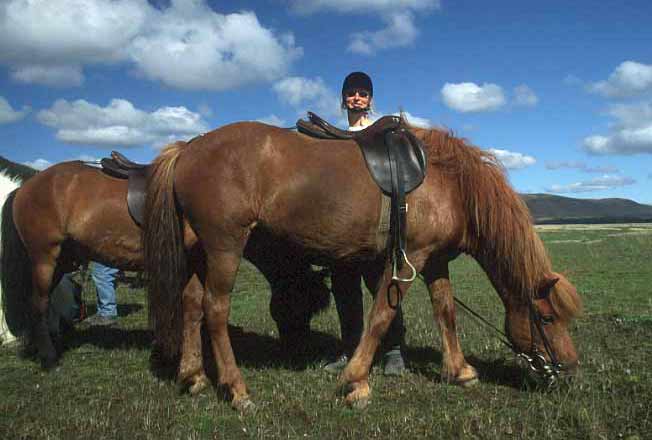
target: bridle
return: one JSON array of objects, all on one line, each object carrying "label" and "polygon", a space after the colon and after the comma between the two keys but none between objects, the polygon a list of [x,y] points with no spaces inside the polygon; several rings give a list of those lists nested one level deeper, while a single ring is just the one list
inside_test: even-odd
[{"label": "bridle", "polygon": [[[564,368],[563,364],[560,363],[549,340],[544,331],[544,327],[553,323],[556,317],[547,314],[543,315],[537,309],[532,298],[528,298],[528,304],[530,319],[530,329],[531,343],[530,350],[527,352],[520,350],[511,342],[511,336],[505,333],[497,328],[455,296],[454,298],[455,302],[477,319],[494,330],[501,336],[499,340],[513,351],[519,359],[523,359],[527,364],[530,370],[537,374],[542,380],[546,386],[551,387],[556,384],[559,377]],[[545,352],[550,360],[547,360],[543,352],[539,350],[535,342],[535,335],[537,332],[544,346]],[[538,296],[537,299],[547,299],[550,291]]]},{"label": "bridle", "polygon": [[[548,386],[554,385],[565,367],[560,363],[544,330],[544,326],[554,323],[555,317],[552,315],[542,315],[535,306],[533,300],[529,298],[529,304],[531,345],[529,353],[514,350],[519,358],[525,359],[531,371],[541,376]],[[539,351],[535,343],[535,330],[538,334],[544,346],[545,352],[550,360],[546,360],[544,354]],[[547,293],[544,297],[538,299],[546,299]]]}]

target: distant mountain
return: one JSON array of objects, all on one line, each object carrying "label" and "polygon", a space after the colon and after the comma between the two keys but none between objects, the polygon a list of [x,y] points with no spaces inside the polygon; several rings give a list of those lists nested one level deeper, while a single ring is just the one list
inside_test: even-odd
[{"label": "distant mountain", "polygon": [[522,194],[521,196],[529,207],[536,224],[575,223],[609,223],[652,222],[652,206],[637,203],[631,200],[618,198],[600,199],[579,199],[546,194]]}]

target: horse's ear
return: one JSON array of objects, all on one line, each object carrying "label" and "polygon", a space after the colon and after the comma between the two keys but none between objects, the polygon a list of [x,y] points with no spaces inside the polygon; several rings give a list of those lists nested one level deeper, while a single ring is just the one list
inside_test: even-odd
[{"label": "horse's ear", "polygon": [[537,299],[544,299],[548,297],[552,289],[559,280],[561,278],[554,276],[547,276],[542,282],[537,293]]}]

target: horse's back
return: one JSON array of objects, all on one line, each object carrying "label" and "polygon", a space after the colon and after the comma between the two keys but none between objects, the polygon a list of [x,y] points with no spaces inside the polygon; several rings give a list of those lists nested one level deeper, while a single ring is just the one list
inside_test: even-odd
[{"label": "horse's back", "polygon": [[257,225],[317,250],[335,246],[337,255],[347,254],[351,243],[365,242],[363,247],[375,245],[375,234],[380,205],[380,192],[367,172],[363,156],[353,141],[317,140],[295,132],[255,122],[243,122],[225,126],[190,143],[179,158],[175,175],[175,190],[184,208],[192,212],[193,221],[234,222],[240,225]]}]

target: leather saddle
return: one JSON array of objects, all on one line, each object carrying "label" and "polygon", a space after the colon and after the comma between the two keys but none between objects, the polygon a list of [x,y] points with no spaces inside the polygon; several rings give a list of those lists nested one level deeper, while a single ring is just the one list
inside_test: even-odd
[{"label": "leather saddle", "polygon": [[360,131],[347,131],[339,129],[312,112],[308,112],[309,121],[301,120],[297,121],[297,130],[309,136],[324,139],[348,139],[353,140],[360,146],[368,169],[373,179],[383,192],[388,195],[392,195],[392,176],[390,156],[396,161],[400,169],[398,176],[398,184],[404,188],[405,194],[409,193],[420,185],[425,177],[426,155],[421,144],[407,128],[400,117],[394,116],[383,116],[370,126]]},{"label": "leather saddle", "polygon": [[393,116],[383,116],[373,124],[363,130],[354,132],[338,129],[312,112],[308,112],[308,121],[300,120],[296,124],[298,132],[321,139],[347,139],[355,141],[360,148],[371,176],[383,193],[391,197],[390,238],[388,249],[390,253],[394,271],[393,281],[412,281],[397,277],[404,261],[410,265],[415,276],[414,270],[407,259],[406,250],[407,224],[406,220],[407,206],[405,195],[417,188],[424,181],[427,164],[427,158],[420,141],[410,132],[402,117]]},{"label": "leather saddle", "polygon": [[127,200],[128,210],[133,220],[140,226],[142,225],[144,214],[146,194],[146,183],[149,165],[133,162],[117,151],[111,151],[111,158],[101,158],[100,163],[103,171],[114,177],[124,179],[128,179],[128,187]]}]

